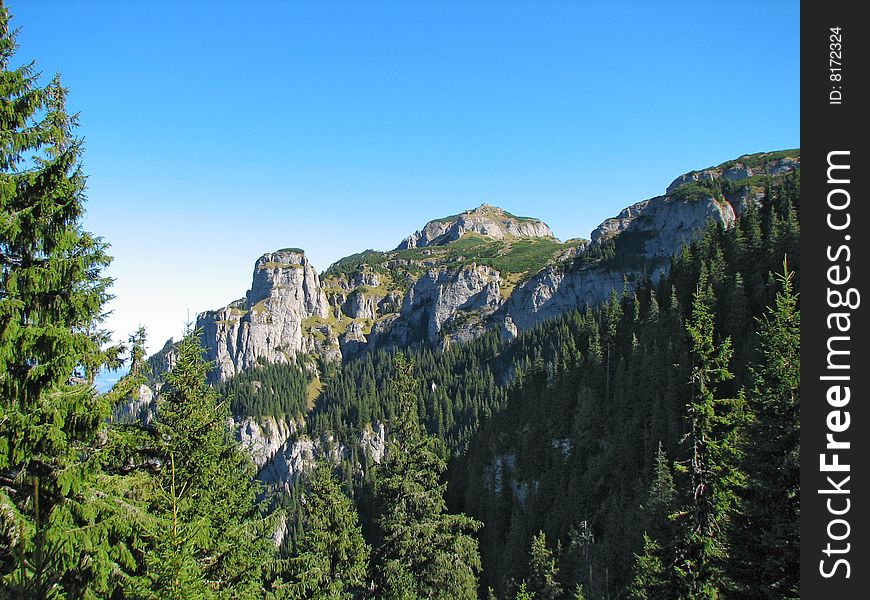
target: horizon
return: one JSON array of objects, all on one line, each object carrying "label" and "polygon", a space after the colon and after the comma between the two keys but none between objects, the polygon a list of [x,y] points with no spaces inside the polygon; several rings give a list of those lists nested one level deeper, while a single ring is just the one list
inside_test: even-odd
[{"label": "horizon", "polygon": [[632,204],[661,194],[674,177],[747,154],[799,148],[799,7],[774,2],[738,4],[723,17],[719,8],[676,1],[667,5],[486,3],[328,4],[255,2],[241,10],[230,2],[134,5],[78,2],[59,3],[8,1],[19,36],[15,63],[34,61],[46,76],[59,71],[68,89],[70,110],[82,113],[78,134],[86,139],[83,167],[90,180],[84,228],[106,239],[115,260],[107,273],[116,279],[107,327],[122,341],[140,324],[148,328],[150,354],[181,333],[186,315],[221,306],[245,293],[256,257],[280,247],[302,247],[319,273],[344,256],[367,249],[388,250],[429,221],[486,203],[545,222],[559,239],[586,238],[599,223]]}]

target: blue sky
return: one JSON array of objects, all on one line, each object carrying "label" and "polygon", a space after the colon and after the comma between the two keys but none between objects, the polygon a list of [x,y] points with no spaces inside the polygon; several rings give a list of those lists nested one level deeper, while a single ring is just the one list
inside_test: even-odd
[{"label": "blue sky", "polygon": [[140,323],[148,326],[152,350],[181,331],[187,316],[241,297],[249,285],[254,260],[264,252],[287,246],[303,247],[319,271],[342,256],[367,248],[388,249],[429,220],[487,203],[546,221],[560,238],[581,237],[628,204],[659,194],[680,173],[719,163],[744,153],[799,146],[799,2],[386,2],[62,1],[7,0],[20,31],[18,61],[35,60],[46,75],[59,71],[70,90],[69,109],[79,112],[89,184],[86,227],[112,244],[115,301],[107,325],[122,339]]}]

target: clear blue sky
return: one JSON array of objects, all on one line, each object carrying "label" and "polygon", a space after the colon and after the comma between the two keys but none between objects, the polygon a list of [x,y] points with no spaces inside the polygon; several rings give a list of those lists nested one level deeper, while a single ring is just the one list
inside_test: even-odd
[{"label": "clear blue sky", "polygon": [[59,71],[70,90],[69,108],[80,113],[89,186],[86,227],[112,244],[115,301],[108,325],[123,338],[140,323],[148,326],[152,350],[181,331],[185,317],[245,295],[255,259],[264,252],[291,245],[304,248],[319,271],[342,256],[367,248],[388,249],[429,220],[489,202],[517,214],[543,218],[560,238],[581,237],[627,205],[661,193],[674,176],[749,152],[799,147],[799,2],[387,2],[61,1],[7,0],[20,30],[18,61],[35,60],[46,75]]}]

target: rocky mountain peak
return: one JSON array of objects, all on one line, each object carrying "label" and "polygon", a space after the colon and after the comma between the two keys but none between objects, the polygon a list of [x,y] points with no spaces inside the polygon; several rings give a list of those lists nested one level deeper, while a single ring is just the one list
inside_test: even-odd
[{"label": "rocky mountain peak", "polygon": [[535,218],[515,216],[500,208],[483,202],[479,207],[467,210],[460,214],[434,220],[427,223],[423,229],[416,232],[401,242],[396,250],[434,246],[444,246],[459,239],[467,233],[473,233],[494,240],[501,240],[523,238],[546,238],[555,239],[554,234],[546,224]]}]

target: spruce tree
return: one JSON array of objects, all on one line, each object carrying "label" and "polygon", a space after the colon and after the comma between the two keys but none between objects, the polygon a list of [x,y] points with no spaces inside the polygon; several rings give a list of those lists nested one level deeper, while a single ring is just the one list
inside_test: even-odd
[{"label": "spruce tree", "polygon": [[752,368],[754,384],[748,398],[752,419],[747,428],[744,456],[748,481],[742,500],[742,518],[735,528],[737,576],[741,584],[740,593],[745,597],[770,598],[799,598],[800,436],[800,316],[797,294],[793,289],[793,275],[785,264],[779,279],[781,289],[776,295],[774,304],[759,321],[760,363]]},{"label": "spruce tree", "polygon": [[302,600],[350,600],[366,588],[368,563],[370,550],[363,538],[357,514],[350,499],[345,496],[328,463],[320,461],[311,475],[307,492],[303,495],[305,531],[302,538],[297,544],[296,554],[290,560],[290,580],[280,587],[287,591],[276,596]]},{"label": "spruce tree", "polygon": [[647,502],[643,509],[645,524],[642,553],[635,556],[634,575],[629,587],[629,597],[635,600],[665,599],[674,596],[670,570],[673,551],[673,535],[668,518],[671,513],[676,492],[671,469],[660,441],[655,460],[653,481],[650,486]]},{"label": "spruce tree", "polygon": [[656,537],[663,537],[667,532],[668,517],[673,507],[673,503],[676,493],[671,466],[661,443],[659,441],[655,460],[653,480],[650,486],[647,503],[644,508],[644,514],[648,530]]},{"label": "spruce tree", "polygon": [[535,593],[528,589],[526,582],[522,582],[516,592],[515,596],[515,600],[536,600],[536,596]]},{"label": "spruce tree", "polygon": [[378,595],[382,598],[419,598],[452,600],[473,599],[477,597],[477,572],[481,569],[477,540],[470,535],[480,527],[480,523],[462,514],[448,514],[444,497],[446,486],[441,479],[447,466],[436,450],[436,440],[425,433],[419,421],[417,397],[418,382],[413,376],[413,364],[399,353],[395,360],[394,396],[398,404],[390,428],[385,464],[377,482],[376,490],[382,504],[382,510],[378,522],[384,540],[377,551]]},{"label": "spruce tree", "polygon": [[9,11],[0,0],[0,581],[9,594],[27,597],[106,595],[128,578],[134,562],[122,537],[142,519],[136,508],[116,497],[120,482],[104,479],[93,456],[99,452],[99,432],[105,425],[110,409],[91,385],[99,367],[118,364],[119,347],[102,348],[109,338],[100,328],[111,282],[102,272],[110,262],[104,242],[82,229],[85,195],[85,177],[80,164],[83,143],[73,135],[78,120],[65,109],[67,92],[57,74],[44,86],[33,62],[13,68],[16,42]]},{"label": "spruce tree", "polygon": [[636,555],[636,559],[633,579],[629,587],[629,598],[633,600],[663,600],[676,597],[672,589],[668,585],[668,570],[663,558],[664,553],[661,545],[646,533],[642,536],[644,542],[642,554]]},{"label": "spruce tree", "polygon": [[208,589],[219,597],[252,598],[262,597],[263,570],[271,554],[268,529],[256,499],[260,486],[254,481],[255,469],[250,457],[232,436],[227,424],[230,417],[228,404],[205,382],[209,366],[203,359],[203,350],[196,334],[188,333],[176,347],[177,357],[173,368],[168,372],[158,397],[158,411],[155,427],[161,466],[158,476],[162,492],[153,508],[163,518],[164,526],[156,534],[159,548],[175,561],[174,571],[167,573],[162,569],[155,573],[155,589],[159,596],[185,584],[194,589]]},{"label": "spruce tree", "polygon": [[731,399],[717,397],[718,385],[733,378],[728,366],[732,355],[730,338],[716,345],[713,315],[706,301],[703,286],[699,285],[694,295],[692,316],[686,326],[691,342],[693,364],[691,382],[694,396],[687,407],[690,429],[687,439],[689,443],[689,464],[680,464],[681,472],[685,474],[686,484],[683,490],[684,506],[672,516],[678,531],[675,537],[675,565],[678,597],[690,599],[712,599],[720,597],[728,587],[724,566],[729,550],[727,535],[729,524],[737,508],[737,492],[746,479],[739,467],[738,435],[745,416],[742,397]]}]

